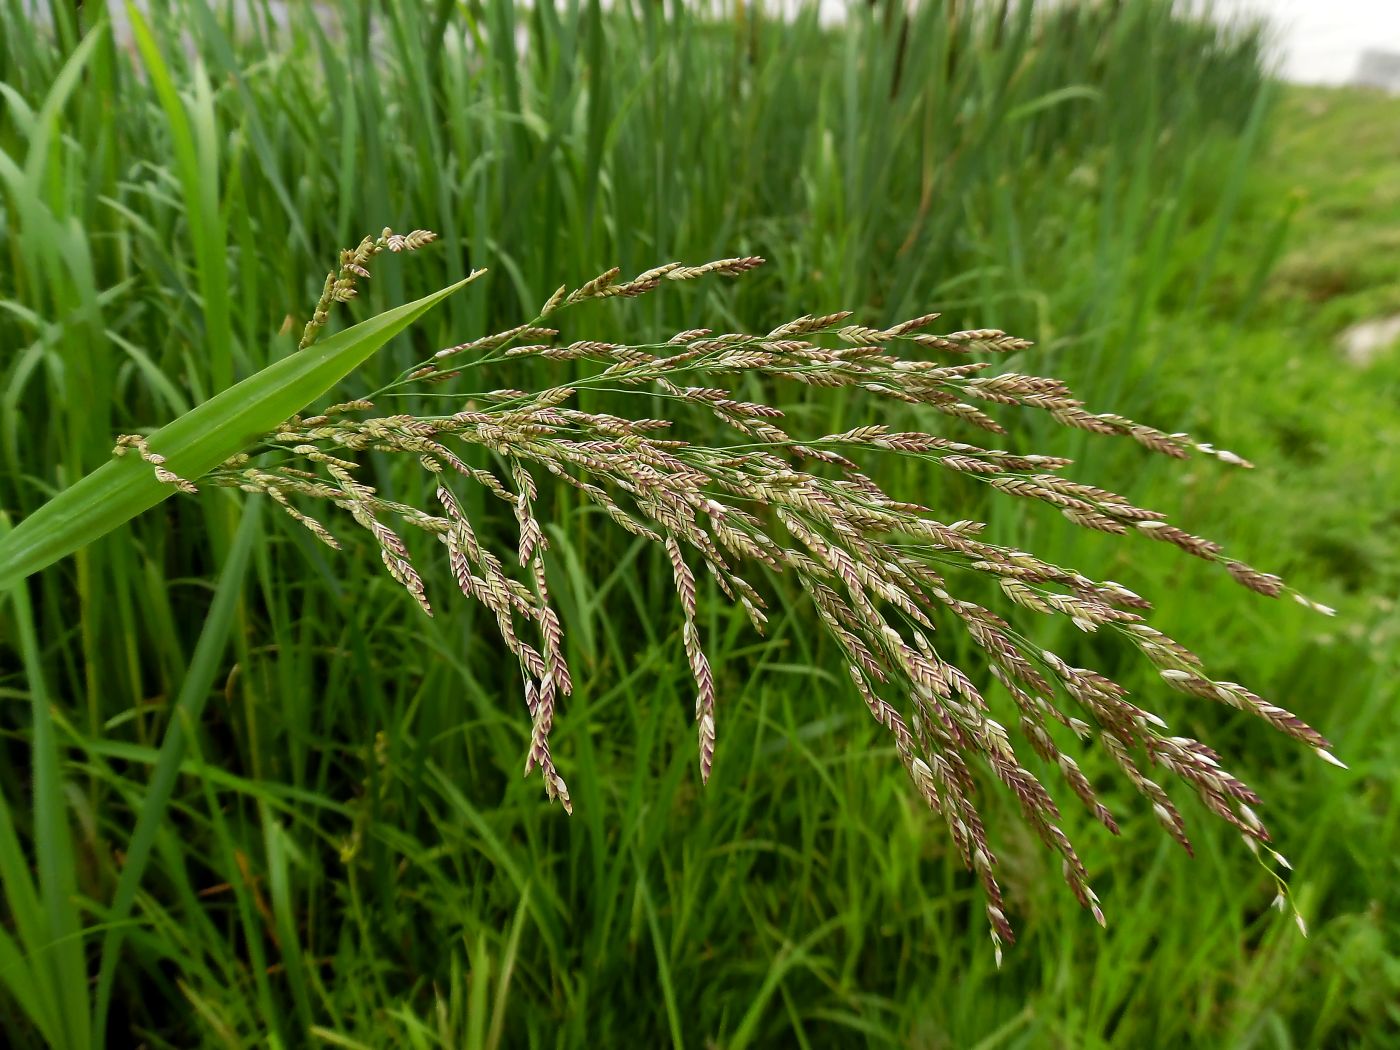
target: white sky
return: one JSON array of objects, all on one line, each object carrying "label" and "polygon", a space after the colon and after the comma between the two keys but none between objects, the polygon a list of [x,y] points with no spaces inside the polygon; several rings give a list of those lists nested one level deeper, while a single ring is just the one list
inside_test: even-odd
[{"label": "white sky", "polygon": [[1287,79],[1309,83],[1341,83],[1352,79],[1361,50],[1370,48],[1400,53],[1400,0],[1216,0],[1216,6],[1223,12],[1262,13],[1275,24],[1282,58],[1281,69]]}]

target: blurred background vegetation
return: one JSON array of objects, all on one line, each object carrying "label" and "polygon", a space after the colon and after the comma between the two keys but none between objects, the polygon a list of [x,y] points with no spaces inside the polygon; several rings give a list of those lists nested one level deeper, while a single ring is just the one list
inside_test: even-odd
[{"label": "blurred background vegetation", "polygon": [[[1017,367],[1066,379],[1088,402],[1236,449],[1260,465],[1251,473],[1170,464],[1031,422],[1016,446],[1077,456],[1079,478],[1119,487],[1340,610],[1335,621],[1251,594],[1169,550],[1082,533],[1065,521],[893,463],[883,479],[954,517],[983,517],[995,537],[1121,581],[1158,601],[1157,624],[1202,652],[1217,676],[1247,682],[1328,732],[1351,770],[1343,773],[1236,713],[1171,694],[1125,654],[1041,624],[1043,645],[1112,671],[1188,733],[1211,741],[1261,792],[1311,937],[1269,907],[1272,884],[1233,834],[1183,797],[1198,855],[1187,859],[1123,793],[1121,840],[1066,813],[1109,916],[1101,932],[1003,800],[987,799],[1021,939],[996,971],[976,893],[804,609],[780,593],[770,637],[759,640],[716,601],[705,615],[721,701],[716,774],[700,792],[675,598],[653,553],[564,498],[551,511],[552,564],[578,689],[555,726],[555,750],[577,806],[570,820],[519,776],[530,725],[482,612],[458,600],[427,621],[360,545],[336,557],[269,513],[235,535],[244,505],[221,491],[175,500],[28,583],[26,599],[0,604],[0,1023],[9,1046],[1098,1046],[1393,1046],[1400,1042],[1396,678],[1400,657],[1400,351],[1344,355],[1335,340],[1345,326],[1400,311],[1400,100],[1355,91],[1287,88],[1269,76],[1262,27],[1197,20],[1165,1],[854,3],[839,26],[746,3],[436,1],[317,5],[158,0],[111,23],[99,5],[0,3],[0,509],[14,522],[109,456],[114,434],[153,427],[291,350],[336,250],[383,226],[435,228],[443,243],[380,272],[344,320],[424,293],[483,265],[492,272],[378,356],[352,394],[428,352],[528,318],[559,283],[664,262],[758,253],[770,263],[751,278],[580,309],[565,337],[656,336],[696,325],[770,327],[800,313],[858,307],[874,323],[941,308],[950,327],[997,326],[1038,341]],[[161,820],[140,843],[133,832],[178,705],[205,701]],[[812,429],[850,427],[869,406],[815,396],[783,405]],[[564,380],[571,364],[502,367],[488,387]],[[149,846],[153,857],[128,904],[116,890],[126,857]],[[916,413],[880,408],[891,425],[917,424]]]}]

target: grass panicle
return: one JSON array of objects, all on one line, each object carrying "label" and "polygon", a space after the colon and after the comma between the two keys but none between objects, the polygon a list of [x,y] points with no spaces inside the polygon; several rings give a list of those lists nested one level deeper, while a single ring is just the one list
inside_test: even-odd
[{"label": "grass panicle", "polygon": [[[427,587],[392,519],[443,544],[459,590],[491,611],[504,646],[517,658],[531,730],[524,772],[540,771],[548,797],[572,812],[572,801],[549,744],[559,705],[573,691],[560,614],[552,603],[537,475],[562,481],[627,531],[664,547],[680,609],[680,634],[695,686],[700,776],[709,781],[716,749],[716,683],[699,633],[696,564],[762,633],[773,577],[794,579],[841,650],[855,690],[890,737],[919,795],[942,818],[963,861],[982,883],[996,954],[1013,936],[997,877],[998,864],[976,795],[979,778],[989,776],[1009,792],[1029,828],[1061,858],[1064,876],[1079,902],[1103,922],[1103,913],[1050,790],[1023,762],[1012,735],[1058,772],[1065,788],[1113,833],[1119,825],[1068,749],[1097,744],[1183,849],[1192,850],[1183,817],[1154,770],[1193,790],[1207,809],[1258,848],[1270,835],[1253,810],[1261,800],[1206,743],[1172,733],[1164,721],[1103,673],[1070,664],[1030,639],[1034,632],[986,606],[984,582],[993,581],[1011,616],[1022,611],[1066,619],[1081,632],[1115,634],[1137,648],[1172,689],[1249,713],[1335,762],[1328,739],[1293,714],[1236,683],[1214,680],[1191,650],[1145,622],[1152,603],[1123,586],[981,538],[984,524],[890,495],[874,478],[881,457],[901,456],[984,483],[1007,497],[1048,504],[1085,529],[1161,542],[1222,567],[1236,583],[1270,597],[1286,591],[1282,581],[1225,555],[1222,547],[1107,489],[1065,477],[1066,457],[1008,451],[929,431],[894,432],[878,422],[811,438],[790,433],[783,410],[736,393],[788,383],[856,391],[946,417],[949,433],[973,428],[1005,436],[1007,409],[1039,411],[1066,428],[1129,439],[1173,460],[1200,453],[1237,468],[1249,465],[1236,454],[1111,413],[1094,413],[1059,380],[1009,371],[967,357],[1021,353],[1032,344],[993,328],[928,335],[935,313],[877,329],[852,322],[844,313],[797,318],[761,335],[688,329],[660,343],[552,342],[559,332],[532,321],[440,351],[372,394],[284,424],[201,481],[265,494],[324,543],[339,546],[331,529],[298,505],[317,503],[344,513],[371,534],[387,571],[431,617]],[[619,284],[616,267],[556,298],[551,314],[585,301],[653,292],[662,281],[742,274],[762,262],[748,256],[688,267],[672,262]],[[532,391],[462,389],[462,372],[527,358],[588,363],[590,369],[568,383]],[[387,498],[361,478],[368,452],[411,459],[430,475],[433,510]],[[477,540],[488,523],[472,519],[463,489],[474,486],[511,505],[519,578]],[[591,391],[624,392],[668,407],[668,418],[628,418],[577,407]],[[326,285],[342,299],[375,249],[431,241],[422,230],[405,240],[387,232],[342,256],[341,275]],[[429,379],[452,412],[374,415],[377,398],[410,395]],[[951,626],[967,632],[983,663],[962,668],[945,655]],[[706,417],[719,421],[730,440],[690,440],[680,435]],[[190,490],[136,439],[123,438],[116,451],[137,448],[165,482]],[[444,382],[437,363],[448,357],[459,372]],[[497,469],[468,466],[483,452]],[[989,678],[1010,700],[989,697]]]},{"label": "grass panicle", "polygon": [[[1397,1045],[1400,609],[1398,355],[1329,352],[1345,328],[1400,312],[1396,100],[1371,92],[1278,84],[1260,28],[1174,1],[824,4],[686,3],[245,4],[81,4],[0,2],[0,508],[16,525],[0,556],[0,591],[27,577],[34,644],[13,601],[0,608],[3,1044],[79,1045],[85,1015],[93,1046],[627,1046],[1246,1045],[1270,1031],[1299,1045]],[[958,396],[1014,432],[1003,439],[920,404],[747,372],[671,378],[786,411],[756,420],[861,464],[890,496],[928,505],[959,537],[993,541],[1153,598],[1150,624],[1088,624],[1072,588],[949,568],[948,592],[1004,618],[1070,667],[1094,667],[1185,736],[1207,740],[1270,804],[1257,810],[1298,870],[1288,881],[1311,938],[1264,910],[1272,882],[1225,823],[1134,750],[1188,822],[1195,859],[1171,845],[1105,745],[1084,747],[1054,713],[1095,724],[1067,692],[1024,719],[957,615],[943,607],[918,631],[972,680],[1050,795],[1114,921],[1100,936],[1006,790],[975,794],[1021,943],[994,972],[975,878],[921,801],[958,773],[923,755],[928,730],[900,693],[870,676],[888,657],[837,619],[851,596],[813,576],[808,592],[733,512],[750,512],[786,542],[777,513],[719,495],[735,523],[698,516],[744,583],[731,605],[698,552],[676,539],[696,584],[696,631],[715,689],[718,745],[704,792],[694,767],[696,686],[666,533],[603,477],[525,460],[573,693],[557,697],[547,743],[576,811],[568,821],[524,763],[537,732],[516,649],[543,657],[532,568],[520,566],[511,460],[445,434],[446,458],[319,445],[385,501],[453,520],[444,550],[395,511],[372,512],[403,541],[435,615],[429,618],[385,569],[378,541],[341,508],[328,464],[279,450],[236,462],[243,441],[285,423],[482,411],[716,334],[750,332],[848,350],[835,331],[921,317],[929,303],[946,313],[906,335],[1004,329],[1037,345],[1009,356],[898,342],[899,356],[1058,376],[1088,408],[1200,434],[1259,461],[1254,472],[1179,460],[1021,408]],[[1191,557],[1135,526],[1116,540],[1060,516],[1086,511],[1005,493],[956,451],[883,448],[912,432],[1076,463],[1036,466],[1039,488],[1101,481],[1270,570]],[[761,443],[651,384],[588,389],[561,403],[614,442]],[[417,219],[443,236],[404,267],[381,250],[306,350],[295,351],[327,274],[379,216],[400,231]],[[1327,729],[1352,769],[1343,775],[1256,717],[1169,685],[1160,669],[1238,683]],[[745,279],[688,282],[562,307],[581,279],[619,265],[615,288],[665,260],[768,257]],[[546,333],[444,358],[406,386],[340,412],[322,406],[379,388],[431,354],[536,319]],[[490,265],[473,286],[401,332],[381,311]],[[121,433],[136,434],[200,495],[183,499],[134,448],[111,458]],[[1271,573],[1339,607],[1337,620],[1309,615]],[[262,499],[202,480],[229,457]],[[43,859],[71,839],[77,884]],[[905,612],[872,598],[918,651]],[[841,467],[806,458],[795,466],[834,481]],[[1236,575],[1281,601],[1240,600]],[[228,396],[165,436],[150,427],[195,411]],[[1212,669],[1203,674],[1170,639],[1189,640]]]}]

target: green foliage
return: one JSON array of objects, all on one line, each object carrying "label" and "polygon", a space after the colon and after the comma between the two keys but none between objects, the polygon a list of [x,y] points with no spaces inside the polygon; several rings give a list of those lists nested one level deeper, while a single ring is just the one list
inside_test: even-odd
[{"label": "green foliage", "polygon": [[[273,428],[331,388],[385,344],[453,292],[472,280],[468,277],[446,289],[375,316],[315,346],[270,365],[156,431],[147,442],[151,454],[161,457],[161,464],[178,479],[200,477],[247,447],[251,438]],[[177,489],[160,481],[135,455],[110,461],[65,490],[0,540],[0,586],[10,586],[98,539],[172,495]]]},{"label": "green foliage", "polygon": [[[344,5],[323,28],[310,5],[249,4],[237,30],[206,0],[162,3],[145,28],[80,31],[72,4],[54,3],[55,32],[34,29],[26,4],[0,3],[0,504],[15,522],[109,459],[114,437],[174,418],[292,353],[334,249],[383,224],[437,228],[443,249],[375,274],[362,317],[492,266],[470,294],[451,298],[365,365],[373,383],[434,351],[532,314],[561,280],[672,259],[764,254],[771,267],[736,292],[673,293],[589,315],[589,335],[779,321],[805,310],[861,305],[891,321],[932,303],[952,325],[1002,327],[1039,339],[1038,366],[1097,403],[1240,450],[1261,465],[1252,475],[1174,477],[1132,454],[1035,434],[1104,478],[1136,470],[1136,500],[1187,506],[1187,522],[1341,610],[1335,623],[1243,594],[1205,569],[1083,537],[1055,515],[989,513],[993,534],[1163,598],[1153,622],[1328,731],[1353,772],[1343,775],[1220,709],[1178,700],[1169,720],[1217,742],[1262,793],[1312,938],[1266,909],[1272,890],[1238,842],[1183,805],[1200,850],[1193,862],[1161,843],[1150,813],[1129,815],[1119,841],[1069,822],[1115,924],[1101,936],[1029,840],[998,841],[1023,937],[995,972],[971,882],[920,808],[800,604],[776,610],[768,640],[701,595],[726,730],[703,792],[693,760],[692,697],[665,567],[565,499],[546,510],[576,689],[554,732],[577,812],[567,820],[518,775],[530,724],[501,702],[509,675],[481,616],[462,607],[428,622],[378,569],[371,549],[327,557],[295,523],[266,513],[238,532],[239,507],[218,491],[168,503],[39,575],[0,609],[1,872],[4,894],[0,1018],[9,1045],[721,1045],[1112,1046],[1392,1044],[1397,1031],[1397,777],[1397,358],[1343,367],[1324,340],[1386,299],[1378,259],[1398,220],[1375,196],[1396,183],[1394,156],[1367,148],[1364,177],[1338,181],[1333,169],[1392,109],[1379,99],[1289,94],[1282,120],[1260,71],[1257,34],[1206,30],[1158,2],[1000,7],[995,4],[856,5],[844,30],[822,27],[811,10],[781,26],[742,6],[467,3]],[[829,432],[854,424],[839,398],[790,410]],[[1036,643],[1117,665],[1115,652],[1049,629]],[[521,364],[501,384],[569,380],[571,365]],[[919,497],[982,514],[975,491],[951,485]],[[1334,286],[1305,272],[1332,255],[1347,281]],[[881,482],[911,492],[919,475],[892,470]],[[390,496],[408,480],[385,467],[376,482]],[[1317,289],[1318,310],[1296,308],[1297,288]],[[110,978],[110,1005],[83,978]],[[1282,198],[1299,181],[1312,202]]]}]

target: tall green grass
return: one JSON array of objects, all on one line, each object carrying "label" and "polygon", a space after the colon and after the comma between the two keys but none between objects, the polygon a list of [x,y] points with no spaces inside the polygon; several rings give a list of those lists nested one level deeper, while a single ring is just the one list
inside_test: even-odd
[{"label": "tall green grass", "polygon": [[[1333,777],[1252,727],[1181,703],[1179,721],[1206,726],[1263,789],[1315,936],[1306,942],[1269,912],[1267,883],[1235,841],[1199,823],[1196,861],[1173,854],[1141,813],[1113,843],[1073,825],[1110,916],[1106,936],[1079,913],[1031,842],[1000,841],[1023,941],[995,972],[968,880],[849,697],[800,605],[777,610],[770,639],[758,641],[716,604],[705,614],[726,722],[713,779],[701,794],[690,748],[689,689],[678,635],[657,626],[669,583],[648,552],[602,532],[564,501],[549,527],[578,691],[555,732],[578,815],[566,822],[517,776],[529,725],[471,608],[426,623],[361,552],[331,559],[296,530],[214,493],[169,503],[37,578],[0,610],[1,871],[7,920],[0,943],[0,1021],[11,1045],[302,1046],[724,1045],[1277,1045],[1367,1042],[1394,1030],[1395,759],[1393,635],[1370,580],[1343,581],[1307,537],[1346,531],[1344,475],[1366,507],[1384,508],[1395,479],[1297,463],[1292,440],[1385,454],[1381,408],[1332,423],[1359,388],[1306,361],[1286,373],[1287,332],[1249,341],[1287,208],[1252,194],[1273,101],[1255,29],[1221,31],[1174,13],[1169,3],[855,5],[842,28],[824,27],[810,9],[781,24],[756,5],[435,3],[273,8],[167,0],[121,22],[55,2],[50,31],[12,0],[0,7],[0,498],[12,522],[108,458],[114,433],[155,427],[291,351],[335,249],[385,225],[434,227],[444,244],[405,267],[383,266],[359,315],[492,268],[368,365],[385,376],[427,351],[523,318],[563,280],[666,260],[760,253],[771,265],[735,292],[677,292],[589,313],[590,333],[650,331],[863,305],[892,319],[928,307],[1039,339],[1034,369],[1062,375],[1089,397],[1304,472],[1187,483],[1188,522],[1338,604],[1350,626],[1325,637],[1303,610],[1269,605],[1134,549],[1132,565],[1049,517],[992,515],[993,528],[1162,595],[1159,620],[1236,677],[1279,695],[1336,739],[1355,772]],[[1144,502],[1176,484],[1114,452],[1087,464],[1105,477],[1131,469]],[[531,381],[519,365],[499,385]]]}]

